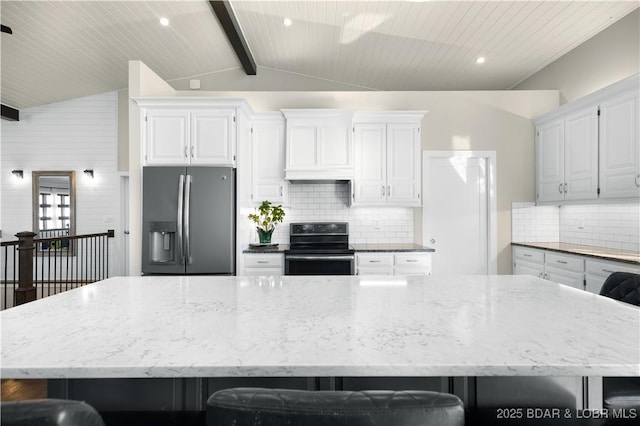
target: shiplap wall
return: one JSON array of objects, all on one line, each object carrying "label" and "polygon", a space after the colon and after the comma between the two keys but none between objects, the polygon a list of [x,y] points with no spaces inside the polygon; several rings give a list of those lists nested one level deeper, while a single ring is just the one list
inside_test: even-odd
[{"label": "shiplap wall", "polygon": [[[1,225],[3,241],[15,240],[14,235],[18,232],[32,229],[32,185],[31,172],[37,170],[74,170],[76,175],[76,234],[103,232],[111,228],[118,231],[118,223],[120,202],[119,195],[119,177],[117,171],[117,96],[115,91],[102,94],[20,110],[20,122],[3,121],[1,127],[1,174],[0,178],[1,196]],[[119,242],[117,237],[110,243],[110,276],[120,269]],[[17,179],[10,173],[14,169],[24,169],[24,179]],[[82,172],[86,169],[93,169],[95,178],[91,179]]]}]

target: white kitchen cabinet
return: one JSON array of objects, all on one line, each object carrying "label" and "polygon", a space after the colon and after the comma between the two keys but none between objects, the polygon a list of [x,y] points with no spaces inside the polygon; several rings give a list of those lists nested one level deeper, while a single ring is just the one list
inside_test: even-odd
[{"label": "white kitchen cabinet", "polygon": [[403,252],[394,254],[394,275],[432,275],[432,257],[431,253],[419,252]]},{"label": "white kitchen cabinet", "polygon": [[530,275],[549,280],[558,283],[580,289],[584,289],[584,281],[585,277],[584,268],[584,260],[582,256],[567,255],[550,251],[513,246],[513,273],[516,275]]},{"label": "white kitchen cabinet", "polygon": [[289,180],[349,180],[353,178],[353,163],[352,120],[353,112],[340,110],[294,109],[282,111],[286,118],[286,158],[285,177]]},{"label": "white kitchen cabinet", "polygon": [[424,112],[418,112],[372,113],[358,113],[354,119],[355,175],[352,190],[352,205],[374,205],[421,206],[420,184],[421,180],[420,159],[420,121]]},{"label": "white kitchen cabinet", "polygon": [[376,252],[370,253],[356,253],[356,275],[419,275],[423,276],[432,274],[432,255],[428,252]]},{"label": "white kitchen cabinet", "polygon": [[231,166],[235,165],[236,125],[235,127],[236,113],[235,109],[210,109],[206,110],[195,110],[190,113],[191,121],[191,127],[190,148],[191,152],[190,161],[192,165],[210,165]]},{"label": "white kitchen cabinet", "polygon": [[603,284],[610,274],[614,272],[627,272],[640,274],[640,266],[638,266],[622,262],[606,261],[602,260],[586,259],[585,264],[585,269],[586,273],[585,277],[586,285],[586,290],[593,293],[599,294]]},{"label": "white kitchen cabinet", "polygon": [[640,196],[640,159],[639,102],[640,96],[637,91],[622,95],[600,104],[600,198],[624,198]]},{"label": "white kitchen cabinet", "polygon": [[597,107],[590,107],[538,125],[536,129],[536,137],[537,201],[544,202],[570,200],[593,200],[598,198],[598,137],[597,128],[598,122]]},{"label": "white kitchen cabinet", "polygon": [[513,275],[532,275],[540,278],[544,278],[544,251],[540,250],[513,246]]},{"label": "white kitchen cabinet", "polygon": [[258,114],[253,118],[251,147],[252,163],[252,186],[251,201],[258,204],[265,200],[277,203],[286,203],[288,199],[289,183],[285,179],[284,171],[285,167],[285,125],[284,118],[281,113]]},{"label": "white kitchen cabinet", "polygon": [[545,203],[571,201],[623,199],[640,197],[640,97],[639,90],[640,78],[633,76],[568,104],[535,120],[536,128],[536,201]]},{"label": "white kitchen cabinet", "polygon": [[189,164],[189,112],[182,109],[159,109],[146,111],[144,118],[146,126],[146,137],[144,141],[146,164],[155,165],[178,165]]},{"label": "white kitchen cabinet", "polygon": [[244,253],[244,262],[243,275],[248,276],[280,276],[284,274],[284,255],[281,253]]},{"label": "white kitchen cabinet", "polygon": [[235,124],[236,110],[232,108],[226,109],[154,108],[145,108],[143,112],[145,124],[143,139],[145,165],[199,165],[222,166],[235,166],[235,149],[236,133]]},{"label": "white kitchen cabinet", "polygon": [[356,275],[394,275],[394,258],[393,253],[356,253]]}]

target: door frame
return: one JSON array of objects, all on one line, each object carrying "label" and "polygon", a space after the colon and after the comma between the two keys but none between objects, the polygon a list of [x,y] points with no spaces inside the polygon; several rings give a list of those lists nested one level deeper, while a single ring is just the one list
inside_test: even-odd
[{"label": "door frame", "polygon": [[426,232],[427,230],[426,221],[426,217],[424,205],[429,202],[425,196],[427,193],[426,189],[428,185],[427,179],[429,168],[429,160],[437,158],[484,158],[487,166],[487,233],[487,270],[489,275],[497,275],[497,207],[496,178],[496,151],[477,151],[473,150],[449,151],[433,151],[423,150],[422,179],[423,206],[422,221],[422,238],[423,244],[428,244]]}]

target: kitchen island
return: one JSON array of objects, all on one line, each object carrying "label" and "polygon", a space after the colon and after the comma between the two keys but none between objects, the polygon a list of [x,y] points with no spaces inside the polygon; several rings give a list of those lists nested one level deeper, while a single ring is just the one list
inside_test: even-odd
[{"label": "kitchen island", "polygon": [[640,376],[640,308],[530,276],[388,277],[345,276],[325,277],[285,276],[277,277],[149,276],[112,278],[1,312],[2,327],[1,374],[3,378],[85,379],[143,378],[404,376],[462,377],[473,376]]}]

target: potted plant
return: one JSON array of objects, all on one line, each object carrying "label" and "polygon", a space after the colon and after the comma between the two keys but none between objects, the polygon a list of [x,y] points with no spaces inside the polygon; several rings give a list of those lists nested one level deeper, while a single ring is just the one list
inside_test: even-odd
[{"label": "potted plant", "polygon": [[285,216],[285,212],[281,205],[273,205],[270,201],[266,200],[261,203],[256,212],[248,215],[249,219],[256,224],[260,243],[270,243],[272,234],[275,229],[275,224],[283,222]]}]

